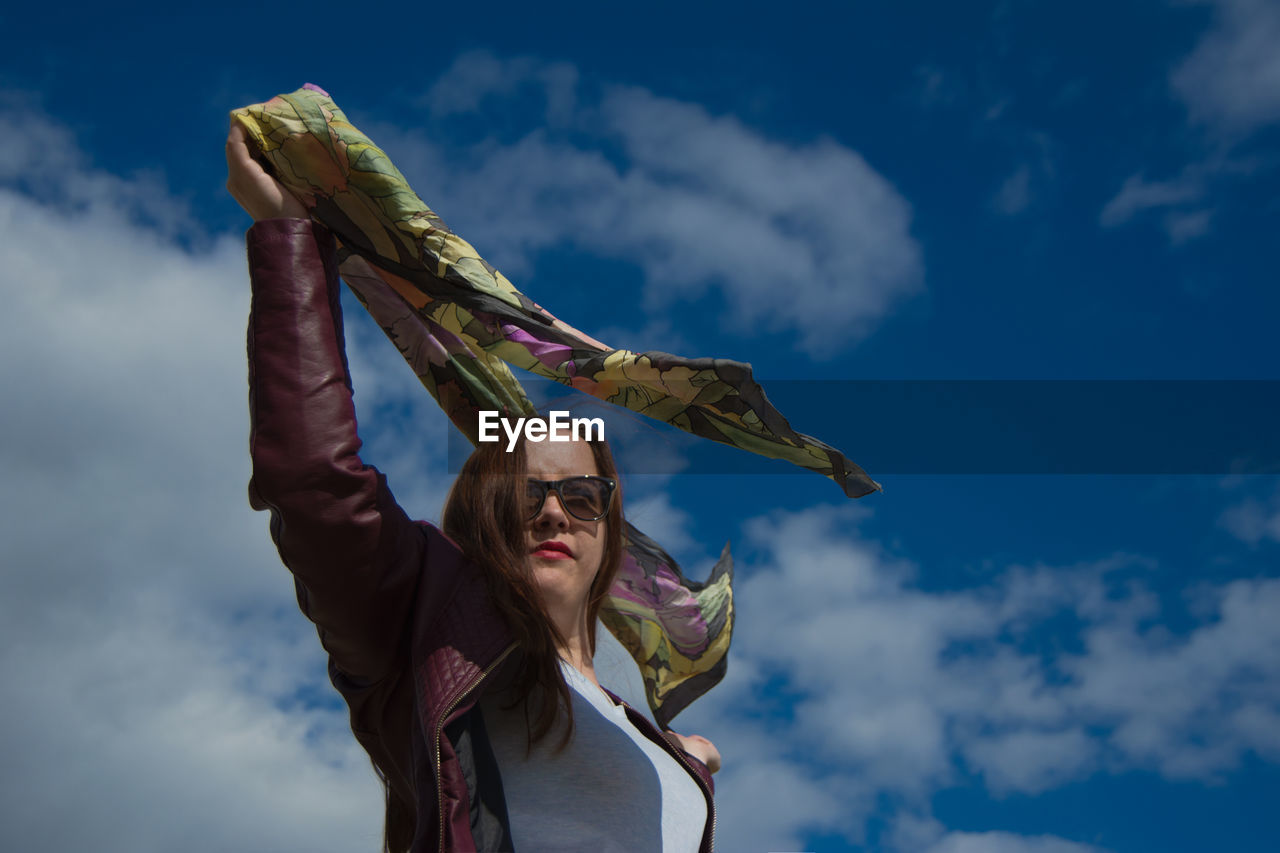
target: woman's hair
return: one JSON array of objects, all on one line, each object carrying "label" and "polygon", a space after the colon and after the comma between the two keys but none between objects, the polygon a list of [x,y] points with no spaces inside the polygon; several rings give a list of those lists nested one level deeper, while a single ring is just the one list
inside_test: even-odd
[{"label": "woman's hair", "polygon": [[[548,616],[544,601],[532,575],[526,543],[526,496],[527,458],[523,439],[508,452],[501,442],[481,443],[461,468],[444,506],[441,529],[482,572],[492,599],[518,643],[524,659],[513,685],[516,704],[525,703],[530,748],[550,732],[563,706],[566,724],[559,748],[567,744],[574,725],[570,691],[560,670],[559,649],[566,642]],[[586,615],[591,654],[596,648],[595,630],[599,611],[617,573],[623,553],[623,518],[620,492],[615,494],[606,516],[599,523],[605,524],[605,545],[601,565],[590,587]],[[387,851],[406,849],[412,838],[413,812],[404,813],[406,804],[396,798],[387,785],[387,820],[384,840]],[[610,449],[603,440],[590,440],[590,447],[600,476],[617,479],[617,471]]]},{"label": "woman's hair", "polygon": [[[525,535],[527,527],[525,491],[527,460],[525,443],[521,441],[509,452],[498,442],[480,444],[463,466],[446,501],[441,529],[484,574],[491,597],[519,644],[525,661],[514,685],[516,698],[531,701],[530,745],[547,735],[557,719],[559,705],[564,707],[568,722],[563,740],[568,740],[573,720],[569,692],[560,670],[558,649],[566,643],[549,617],[530,568]],[[605,546],[601,565],[590,588],[586,613],[590,651],[595,652],[595,628],[599,610],[614,579],[622,554],[622,514],[620,497],[616,495],[604,520]],[[617,479],[616,468],[607,443],[591,440],[590,446],[600,476]]]}]

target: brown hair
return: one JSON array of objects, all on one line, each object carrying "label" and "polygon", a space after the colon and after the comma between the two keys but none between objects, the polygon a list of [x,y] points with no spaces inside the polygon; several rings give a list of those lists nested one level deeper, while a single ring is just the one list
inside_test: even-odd
[{"label": "brown hair", "polygon": [[[441,523],[442,530],[483,573],[493,602],[520,646],[524,661],[513,685],[516,704],[525,703],[529,748],[550,733],[563,707],[567,724],[558,749],[562,749],[571,737],[574,721],[569,689],[560,670],[558,650],[565,641],[549,617],[541,595],[531,575],[525,544],[526,525],[524,496],[527,473],[526,447],[522,438],[509,453],[502,442],[481,443],[463,465],[446,500]],[[620,566],[623,550],[623,516],[619,489],[605,517],[605,545],[601,565],[590,588],[586,611],[590,652],[595,654],[597,616]],[[393,795],[388,784],[384,846],[389,853],[407,848],[412,839],[413,813],[405,814],[405,804]],[[617,480],[617,471],[609,446],[602,440],[589,440],[599,475]]]}]

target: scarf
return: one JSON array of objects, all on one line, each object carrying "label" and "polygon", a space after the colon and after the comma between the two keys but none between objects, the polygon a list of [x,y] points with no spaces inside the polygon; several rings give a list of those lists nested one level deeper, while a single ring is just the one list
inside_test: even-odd
[{"label": "scarf", "polygon": [[[808,468],[833,479],[852,498],[880,489],[866,473],[834,448],[794,430],[766,398],[747,364],[722,359],[692,358],[611,348],[562,322],[519,291],[421,201],[387,156],[349,121],[327,93],[309,83],[298,91],[231,112],[244,128],[259,160],[339,240],[339,273],[394,344],[451,421],[474,445],[478,439],[478,411],[498,411],[504,419],[537,414],[508,364],[699,436]],[[732,562],[727,544],[706,582],[693,582],[658,544],[628,523],[624,530],[625,554],[599,618],[639,665],[650,709],[661,727],[723,678],[733,625]]]}]

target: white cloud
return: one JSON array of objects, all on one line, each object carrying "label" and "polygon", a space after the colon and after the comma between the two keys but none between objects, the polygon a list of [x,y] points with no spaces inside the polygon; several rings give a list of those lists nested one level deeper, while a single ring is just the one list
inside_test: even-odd
[{"label": "white cloud", "polygon": [[1148,182],[1142,173],[1131,175],[1100,213],[1100,224],[1105,227],[1123,226],[1146,211],[1165,211],[1161,222],[1171,245],[1177,246],[1210,233],[1215,210],[1201,203],[1208,193],[1233,178],[1246,177],[1262,169],[1270,169],[1270,163],[1229,158],[1226,154],[1256,131],[1280,119],[1280,32],[1280,6],[1269,0],[1191,0],[1214,7],[1214,24],[1190,53],[1170,74],[1171,87],[1188,109],[1191,120],[1211,131],[1215,151],[1200,162],[1193,162],[1172,179]]},{"label": "white cloud", "polygon": [[576,68],[568,63],[547,63],[528,57],[501,59],[486,51],[472,51],[461,55],[428,90],[423,101],[434,116],[443,117],[474,112],[480,109],[486,100],[513,96],[525,90],[531,90],[545,98],[547,120],[562,123],[570,120],[577,100],[576,90],[579,76]]},{"label": "white cloud", "polygon": [[1214,779],[1237,766],[1248,752],[1269,752],[1275,740],[1260,739],[1248,720],[1232,720],[1234,710],[1241,707],[1275,710],[1280,693],[1280,628],[1271,616],[1280,602],[1280,580],[1239,580],[1206,594],[1215,620],[1204,623],[1184,639],[1175,640],[1159,627],[1139,631],[1134,619],[1102,619],[1082,632],[1088,653],[1061,662],[1074,683],[1063,696],[1079,713],[1111,727],[1107,743],[1122,765],[1154,768],[1169,778]]},{"label": "white cloud", "polygon": [[[872,810],[871,791],[864,789],[862,802],[850,798],[848,781],[816,777],[794,762],[755,758],[761,753],[738,751],[738,756],[753,756],[740,771],[718,783],[717,794],[718,820],[717,849],[745,851],[803,851],[806,831],[842,831],[861,838],[860,819]],[[742,742],[729,740],[734,745]]]},{"label": "white cloud", "polygon": [[[934,792],[963,781],[962,770],[979,776],[993,795],[1036,794],[1101,773],[1149,769],[1169,779],[1218,780],[1251,753],[1271,760],[1280,744],[1270,725],[1280,713],[1280,631],[1271,616],[1280,604],[1280,580],[1239,581],[1202,590],[1192,609],[1196,627],[1179,637],[1168,630],[1169,616],[1147,580],[1155,565],[1128,555],[1071,567],[1016,567],[986,586],[952,593],[919,590],[914,569],[857,535],[859,510],[839,506],[751,521],[746,530],[760,557],[739,569],[736,599],[740,626],[729,676],[721,687],[686,712],[681,723],[714,731],[768,719],[757,731],[785,759],[813,774],[833,774],[829,788],[848,795],[857,827],[846,831],[851,841],[876,807],[861,795],[867,788],[924,813]],[[939,850],[1089,850],[1063,839],[1023,837],[998,833],[954,833],[938,840]],[[792,697],[790,723],[770,716],[775,690]],[[738,769],[726,751],[723,789],[734,790]],[[807,831],[831,831],[796,817],[790,834],[801,839]],[[919,833],[900,850],[922,849]],[[1060,625],[1047,644],[1045,623]]]},{"label": "white cloud", "polygon": [[1189,56],[1171,74],[1171,85],[1186,104],[1193,119],[1211,126],[1228,135],[1241,136],[1280,119],[1280,52],[1276,47],[1280,42],[1280,6],[1269,0],[1203,0],[1215,6],[1215,25],[1200,41]]},{"label": "white cloud", "polygon": [[1176,178],[1168,181],[1147,181],[1143,175],[1135,174],[1126,179],[1119,192],[1104,207],[1100,215],[1100,224],[1106,227],[1114,227],[1128,223],[1135,216],[1147,210],[1165,208],[1196,201],[1205,193],[1202,177],[1197,170],[1188,169]]},{"label": "white cloud", "polygon": [[[344,714],[330,710],[281,709],[268,684],[277,679],[298,687],[323,672],[312,634],[303,649],[257,629],[254,638],[279,644],[289,667],[270,674],[228,657],[238,638],[229,624],[211,624],[206,613],[177,595],[145,595],[136,607],[115,602],[107,613],[97,612],[74,599],[60,604],[26,597],[22,603],[37,610],[47,623],[20,643],[7,636],[0,666],[6,681],[5,737],[7,795],[1,809],[8,843],[18,849],[94,849],[128,851],[261,849],[305,851],[337,845],[345,849],[375,849],[380,801],[367,760],[346,731]],[[75,820],[66,820],[68,804],[74,804]]]},{"label": "white cloud", "polygon": [[6,140],[6,155],[0,162],[0,186],[16,187],[42,200],[44,205],[66,213],[106,213],[145,225],[160,236],[198,236],[199,229],[187,206],[169,193],[162,175],[146,171],[123,177],[89,168],[86,159],[68,130],[36,109],[30,98],[5,90],[0,92],[0,136]]},{"label": "white cloud", "polygon": [[1161,223],[1171,246],[1177,246],[1209,234],[1215,213],[1212,208],[1204,207],[1204,200],[1213,182],[1251,168],[1244,164],[1217,159],[1209,162],[1192,164],[1170,179],[1162,181],[1148,181],[1142,173],[1129,176],[1116,195],[1108,201],[1100,213],[1099,222],[1103,227],[1112,228],[1126,225],[1147,213],[1163,211]]},{"label": "white cloud", "polygon": [[1016,169],[1002,184],[993,198],[993,205],[998,212],[1007,215],[1015,215],[1024,211],[1029,205],[1031,200],[1030,183],[1031,176],[1029,167],[1024,164]]},{"label": "white cloud", "polygon": [[1164,225],[1170,241],[1175,246],[1205,235],[1209,232],[1213,216],[1213,210],[1195,210],[1185,212],[1177,211],[1169,213],[1165,218]]},{"label": "white cloud", "polygon": [[1061,731],[1022,730],[1003,736],[990,737],[978,736],[964,749],[968,764],[983,775],[989,789],[996,795],[1012,791],[1035,794],[1079,778],[1098,764],[1100,744],[1077,726]]},{"label": "white cloud", "polygon": [[968,94],[966,85],[955,74],[940,67],[926,64],[915,68],[913,85],[914,93],[921,105],[927,108],[950,107],[963,100]]},{"label": "white cloud", "polygon": [[1048,835],[1026,836],[1001,831],[975,832],[948,831],[934,819],[918,815],[904,815],[895,822],[891,829],[890,849],[900,850],[906,853],[1015,853],[1104,853],[1100,848]]},{"label": "white cloud", "polygon": [[1280,542],[1280,489],[1267,500],[1259,500],[1255,498],[1248,498],[1227,508],[1219,518],[1220,525],[1242,541],[1254,546],[1268,540]]},{"label": "white cloud", "polygon": [[[607,87],[599,97],[567,96],[576,77],[564,66],[472,53],[461,57],[427,96],[436,111],[453,112],[514,95],[531,85],[545,92],[549,103],[574,104],[571,134],[563,133],[566,106],[553,111],[547,125],[507,144],[489,140],[471,151],[473,162],[440,172],[441,153],[434,145],[391,129],[378,129],[412,180],[438,194],[440,212],[499,266],[514,275],[530,270],[538,250],[568,244],[588,253],[632,262],[644,270],[646,307],[652,314],[710,291],[723,297],[725,319],[746,334],[761,328],[794,336],[798,347],[816,357],[832,357],[866,335],[900,302],[922,286],[922,252],[910,232],[911,206],[857,153],[827,138],[800,145],[771,140],[733,118],[713,116],[697,105],[666,99],[639,88]],[[579,320],[536,292],[533,296],[572,323],[600,322],[597,316]],[[626,165],[617,164],[603,153],[620,145]]]},{"label": "white cloud", "polygon": [[689,531],[690,519],[687,513],[672,504],[669,493],[665,490],[651,493],[641,498],[626,501],[626,515],[628,520],[657,541],[671,554],[677,556],[694,551],[695,543]]},{"label": "white cloud", "polygon": [[708,282],[722,289],[730,303],[730,315],[753,326],[797,331],[802,347],[813,354],[830,355],[846,347],[845,333],[860,336],[887,313],[893,303],[919,286],[920,250],[909,236],[910,209],[897,191],[854,152],[826,139],[797,148],[769,141],[732,119],[711,117],[699,107],[657,97],[638,89],[613,89],[601,107],[609,126],[620,136],[634,168],[624,181],[629,214],[609,239],[642,253],[650,278],[648,295],[659,305],[670,303],[686,288]]},{"label": "white cloud", "polygon": [[1021,836],[1005,832],[953,832],[947,834],[935,844],[927,849],[926,853],[1094,853],[1100,848],[1049,836]]},{"label": "white cloud", "polygon": [[[345,711],[336,705],[314,629],[297,612],[292,585],[269,543],[266,517],[247,508],[247,393],[244,354],[249,285],[239,239],[211,239],[199,253],[178,249],[169,230],[147,223],[175,206],[158,181],[127,180],[92,169],[60,126],[37,113],[0,109],[0,127],[30,128],[47,144],[13,153],[0,180],[0,253],[5,259],[5,310],[0,313],[0,385],[8,402],[0,427],[0,566],[7,594],[0,598],[0,674],[6,684],[0,739],[6,758],[0,820],[14,849],[97,849],[111,851],[377,849],[381,831],[380,791],[366,758],[349,735]],[[394,446],[374,455],[386,467],[403,473],[405,455]],[[357,385],[372,374],[359,344],[351,350]],[[24,191],[44,180],[39,203]],[[376,410],[381,400],[374,392],[361,398]],[[44,174],[45,153],[61,166]]]}]

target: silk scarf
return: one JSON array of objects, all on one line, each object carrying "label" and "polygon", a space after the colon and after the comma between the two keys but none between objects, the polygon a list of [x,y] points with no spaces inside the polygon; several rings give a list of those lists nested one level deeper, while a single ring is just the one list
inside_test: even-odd
[{"label": "silk scarf", "polygon": [[[297,91],[231,112],[246,130],[251,152],[339,241],[340,274],[457,428],[476,444],[479,411],[496,411],[511,419],[537,413],[508,364],[705,438],[814,470],[834,480],[852,498],[880,489],[864,471],[832,447],[793,430],[752,378],[750,366],[736,361],[614,349],[565,324],[524,295],[454,232],[417,196],[387,156],[351,123],[326,92],[309,84]],[[693,582],[658,544],[628,523],[625,530],[625,552],[619,574],[601,611],[601,619],[639,665],[654,718],[665,729],[673,717],[724,677],[733,623],[732,564],[727,544],[707,582]]]}]

